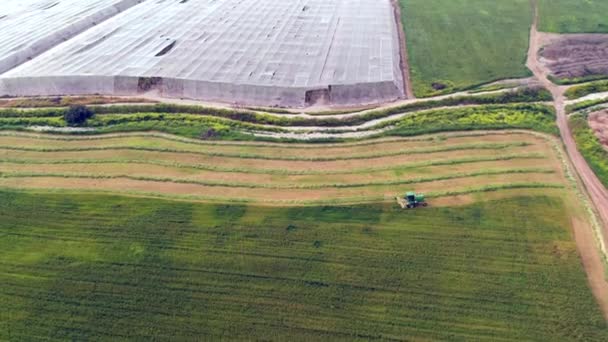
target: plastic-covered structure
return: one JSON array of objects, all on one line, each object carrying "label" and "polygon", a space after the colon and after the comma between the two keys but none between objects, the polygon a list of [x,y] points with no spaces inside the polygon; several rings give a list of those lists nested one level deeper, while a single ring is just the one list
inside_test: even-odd
[{"label": "plastic-covered structure", "polygon": [[0,76],[0,95],[18,96],[82,94],[133,95],[154,91],[161,96],[254,105],[301,107],[315,104],[354,105],[391,101],[404,96],[402,73],[400,67],[398,28],[390,0],[148,0],[123,12],[20,66]]}]

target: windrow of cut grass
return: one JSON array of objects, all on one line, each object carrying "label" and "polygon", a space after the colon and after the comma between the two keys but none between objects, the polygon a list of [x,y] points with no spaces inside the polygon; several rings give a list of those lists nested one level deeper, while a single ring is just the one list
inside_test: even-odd
[{"label": "windrow of cut grass", "polygon": [[231,173],[303,176],[308,175],[322,175],[326,177],[332,175],[339,175],[343,178],[345,175],[362,174],[370,175],[376,173],[388,171],[398,173],[410,171],[415,172],[423,168],[427,171],[429,167],[440,167],[451,166],[451,169],[457,166],[476,163],[507,162],[512,165],[530,160],[541,161],[547,157],[540,153],[519,153],[515,154],[481,156],[450,159],[442,158],[419,162],[413,162],[405,164],[388,165],[376,167],[353,168],[346,170],[296,170],[274,169],[240,168],[229,168],[205,164],[179,163],[162,160],[138,159],[123,159],[119,158],[103,159],[26,159],[17,157],[13,158],[1,158],[0,162],[7,164],[19,164],[35,166],[46,169],[55,165],[68,165],[75,168],[85,168],[89,165],[106,165],[110,167],[128,167],[132,164],[137,164],[141,169],[145,166],[147,171],[153,166],[164,167],[174,169],[184,169],[188,172],[199,171],[217,172],[222,174]]},{"label": "windrow of cut grass", "polygon": [[47,147],[41,146],[0,145],[0,150],[7,150],[27,152],[80,152],[103,151],[121,151],[119,150],[171,153],[176,153],[207,156],[210,157],[220,157],[246,159],[276,160],[287,161],[315,161],[319,162],[328,161],[350,160],[367,159],[405,155],[421,154],[473,150],[502,150],[514,147],[526,147],[532,145],[527,142],[505,142],[501,143],[475,143],[449,146],[431,147],[404,148],[392,151],[375,151],[362,154],[354,154],[331,156],[307,156],[295,155],[291,156],[271,155],[256,153],[232,153],[195,149],[174,149],[145,146],[112,145],[108,146]]},{"label": "windrow of cut grass", "polygon": [[[266,148],[264,143],[258,149],[241,144],[223,144],[219,145],[166,140],[154,135],[147,142],[143,136],[108,137],[101,139],[74,138],[46,139],[41,134],[28,141],[28,134],[0,134],[0,177],[4,186],[55,188],[124,191],[142,194],[156,192],[172,196],[205,196],[219,200],[244,199],[269,203],[284,203],[294,201],[313,203],[330,199],[344,200],[350,198],[376,198],[391,199],[407,187],[414,187],[425,191],[452,190],[477,184],[502,184],[529,182],[558,184],[563,177],[562,172],[546,141],[542,138],[521,132],[508,134],[487,132],[486,134],[440,136],[421,139],[392,139],[350,144],[315,145],[316,149],[289,151],[289,146]],[[538,168],[540,160],[547,163],[547,167]],[[242,149],[250,149],[257,152],[244,153]],[[170,149],[162,144],[173,144]]]},{"label": "windrow of cut grass", "polygon": [[307,184],[300,181],[284,184],[277,182],[271,183],[214,181],[206,179],[197,180],[192,177],[177,178],[173,177],[159,177],[141,176],[130,174],[122,174],[115,172],[109,172],[102,174],[95,174],[79,172],[75,173],[65,173],[13,171],[7,172],[5,167],[0,167],[0,177],[7,178],[47,178],[102,179],[125,179],[138,181],[157,182],[165,182],[181,184],[190,184],[214,187],[246,188],[251,189],[304,189],[351,188],[374,187],[426,183],[439,181],[502,175],[523,174],[554,174],[556,171],[550,168],[524,168],[516,169],[512,168],[494,169],[488,169],[470,172],[460,172],[441,175],[411,178],[407,178],[401,177],[397,180],[381,181],[376,180],[360,183],[355,182],[349,183],[345,183],[343,178],[340,183],[319,183]]}]

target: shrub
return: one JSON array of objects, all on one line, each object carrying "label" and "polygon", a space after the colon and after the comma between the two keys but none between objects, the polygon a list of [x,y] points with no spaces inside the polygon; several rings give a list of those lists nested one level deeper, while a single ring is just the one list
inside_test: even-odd
[{"label": "shrub", "polygon": [[584,84],[578,86],[574,86],[568,89],[565,93],[566,97],[571,100],[580,98],[590,94],[608,91],[608,80],[603,81],[597,81]]},{"label": "shrub", "polygon": [[72,126],[76,126],[84,124],[87,120],[93,116],[93,112],[88,108],[84,106],[80,105],[75,105],[77,106],[72,106],[66,111],[64,115],[64,119],[68,125]]}]

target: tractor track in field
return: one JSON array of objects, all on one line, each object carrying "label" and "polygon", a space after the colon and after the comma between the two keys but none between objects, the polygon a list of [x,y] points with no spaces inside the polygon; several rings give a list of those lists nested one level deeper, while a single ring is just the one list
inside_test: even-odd
[{"label": "tractor track in field", "polygon": [[[602,223],[601,234],[598,238],[604,240],[598,242],[606,245],[608,232],[608,192],[579,151],[569,126],[566,111],[566,101],[564,93],[569,86],[559,86],[551,82],[548,77],[550,73],[539,59],[539,52],[542,47],[542,34],[538,30],[539,15],[538,10],[538,0],[530,0],[534,10],[534,17],[530,33],[530,44],[527,61],[527,66],[544,86],[552,93],[557,117],[557,123],[568,157],[578,176],[579,183],[583,185]],[[608,319],[608,283],[605,279],[604,262],[597,255],[598,248],[592,231],[580,224],[574,224],[573,227],[580,255],[588,275],[588,279],[593,292],[597,298],[605,318]],[[604,260],[607,256],[602,252]]]}]

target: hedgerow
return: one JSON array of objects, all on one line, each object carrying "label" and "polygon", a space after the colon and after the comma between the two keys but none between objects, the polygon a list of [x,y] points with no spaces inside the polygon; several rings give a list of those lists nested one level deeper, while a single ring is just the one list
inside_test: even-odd
[{"label": "hedgerow", "polygon": [[603,184],[608,187],[608,151],[606,151],[597,137],[589,126],[587,115],[574,115],[569,118],[569,124],[578,148],[581,153],[589,165]]}]

